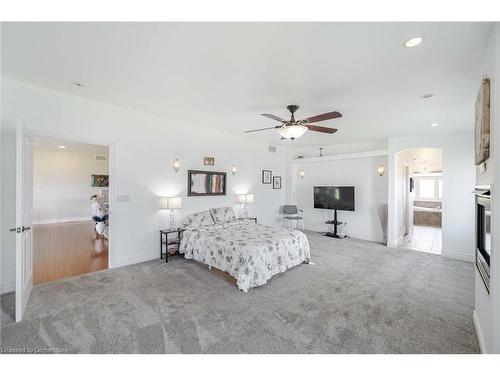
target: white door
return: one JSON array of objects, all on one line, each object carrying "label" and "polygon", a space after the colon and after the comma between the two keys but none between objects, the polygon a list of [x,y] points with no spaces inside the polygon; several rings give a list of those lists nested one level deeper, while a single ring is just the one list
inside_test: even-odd
[{"label": "white door", "polygon": [[33,197],[32,191],[33,187],[32,176],[33,176],[32,161],[32,139],[24,128],[22,123],[17,125],[16,143],[16,235],[16,288],[15,292],[16,302],[16,321],[21,321],[32,289],[33,281],[32,219]]}]

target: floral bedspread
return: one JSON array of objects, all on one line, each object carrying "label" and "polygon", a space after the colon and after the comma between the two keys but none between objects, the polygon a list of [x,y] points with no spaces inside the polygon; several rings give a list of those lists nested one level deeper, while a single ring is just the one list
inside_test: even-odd
[{"label": "floral bedspread", "polygon": [[265,284],[274,275],[280,273],[303,262],[310,262],[310,250],[308,240],[304,233],[299,231],[261,225],[248,221],[242,221],[238,221],[186,229],[180,244],[180,253],[184,254],[186,259],[193,259],[228,273],[236,279],[238,287],[246,293],[251,288]]}]

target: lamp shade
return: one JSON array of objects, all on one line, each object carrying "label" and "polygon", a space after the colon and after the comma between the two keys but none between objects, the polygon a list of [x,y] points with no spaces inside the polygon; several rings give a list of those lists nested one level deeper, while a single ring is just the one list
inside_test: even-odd
[{"label": "lamp shade", "polygon": [[169,203],[169,208],[172,209],[181,209],[182,207],[182,198],[180,197],[172,197],[168,199]]},{"label": "lamp shade", "polygon": [[295,139],[301,137],[308,129],[308,128],[302,125],[288,125],[290,126],[282,127],[277,129],[278,133],[283,137],[287,139]]},{"label": "lamp shade", "polygon": [[252,194],[238,194],[240,195],[236,195],[236,201],[238,204],[242,204],[253,203],[254,199],[254,195]]},{"label": "lamp shade", "polygon": [[160,200],[161,209],[178,209],[182,208],[182,198],[180,197],[161,197]]},{"label": "lamp shade", "polygon": [[160,197],[160,208],[163,209],[168,209],[168,197]]}]

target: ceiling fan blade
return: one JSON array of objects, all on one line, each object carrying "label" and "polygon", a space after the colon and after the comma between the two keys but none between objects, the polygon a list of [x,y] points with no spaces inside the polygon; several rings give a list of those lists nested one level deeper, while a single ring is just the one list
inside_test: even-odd
[{"label": "ceiling fan blade", "polygon": [[309,130],[318,132],[332,134],[336,132],[337,132],[338,129],[334,128],[330,128],[314,125],[305,125]]},{"label": "ceiling fan blade", "polygon": [[342,114],[336,111],[332,111],[334,112],[325,113],[320,115],[313,116],[308,118],[303,119],[305,120],[309,123],[312,123],[322,121],[339,118],[342,117]]},{"label": "ceiling fan blade", "polygon": [[245,133],[249,133],[254,132],[266,130],[275,129],[280,127],[282,126],[273,126],[275,127],[270,127],[257,129],[245,131]]},{"label": "ceiling fan blade", "polygon": [[285,120],[277,116],[270,114],[268,114],[264,113],[266,114],[261,114],[261,115],[272,119],[280,122],[287,122],[287,120]]}]

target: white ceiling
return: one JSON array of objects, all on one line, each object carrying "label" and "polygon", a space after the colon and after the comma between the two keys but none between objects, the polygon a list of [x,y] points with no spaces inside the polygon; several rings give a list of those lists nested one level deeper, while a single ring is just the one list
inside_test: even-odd
[{"label": "white ceiling", "polygon": [[[76,142],[72,142],[55,138],[45,137],[34,137],[34,148],[41,150],[51,150],[61,152],[69,152],[88,153],[98,155],[108,155],[108,147],[99,145],[92,144],[88,144]],[[61,150],[59,147],[61,145],[67,147]]]},{"label": "white ceiling", "polygon": [[415,171],[420,172],[426,171],[429,172],[437,172],[443,170],[442,165],[442,150],[438,148],[413,148],[400,152],[399,154],[403,163],[412,166]]},{"label": "white ceiling", "polygon": [[[269,112],[287,119],[286,104],[299,104],[298,119],[335,110],[343,114],[343,118],[319,123],[324,126],[336,127],[340,130],[332,136],[309,132],[297,141],[296,145],[322,145],[383,139],[387,137],[472,129],[474,99],[479,86],[480,66],[491,27],[490,23],[6,23],[3,28],[3,69],[6,76],[82,96],[137,109],[278,144],[291,144],[280,140],[273,130],[245,135],[244,130],[277,125],[271,120],[258,115]],[[419,47],[408,49],[402,46],[405,39],[414,35],[422,35],[426,38]],[[420,94],[432,92],[436,96],[427,100],[420,99]],[[70,81],[82,82],[86,87],[80,88],[71,85]],[[430,122],[440,122],[439,128],[429,128]]]}]

